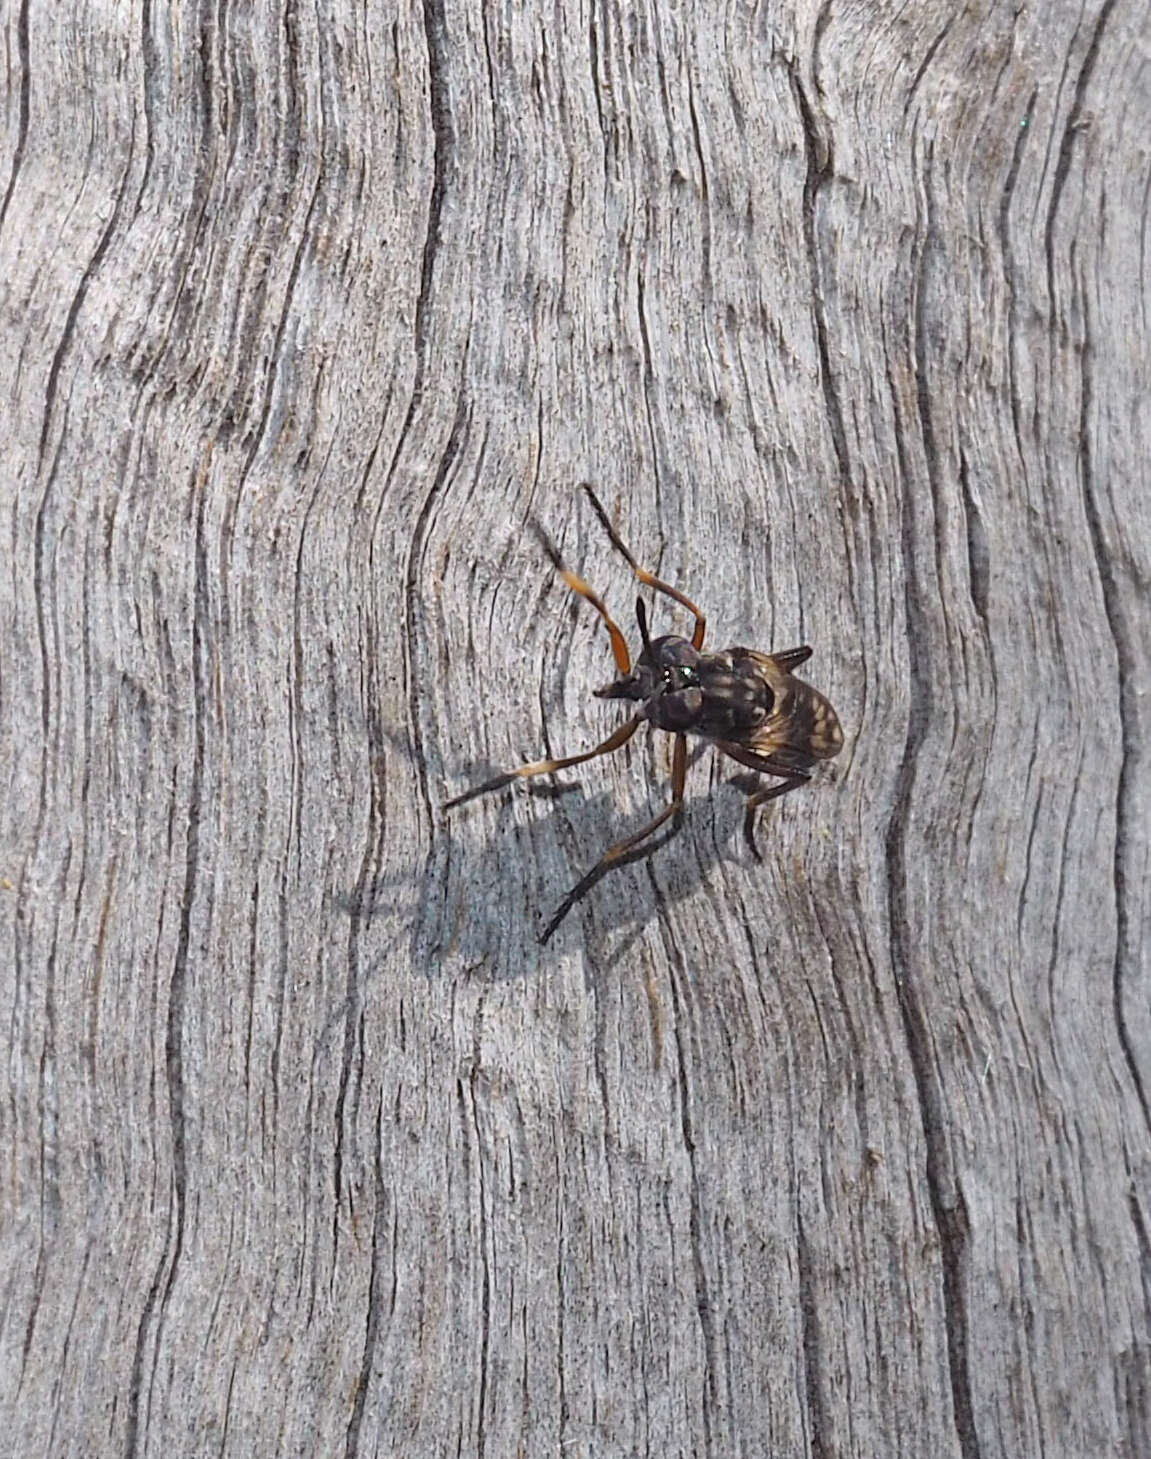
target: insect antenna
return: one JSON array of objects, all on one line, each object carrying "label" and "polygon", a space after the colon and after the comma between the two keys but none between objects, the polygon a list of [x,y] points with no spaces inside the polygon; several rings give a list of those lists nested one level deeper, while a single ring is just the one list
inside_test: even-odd
[{"label": "insect antenna", "polygon": [[644,652],[649,662],[655,663],[652,656],[651,643],[648,628],[646,607],[642,598],[637,596],[636,607],[636,614],[641,636]]}]

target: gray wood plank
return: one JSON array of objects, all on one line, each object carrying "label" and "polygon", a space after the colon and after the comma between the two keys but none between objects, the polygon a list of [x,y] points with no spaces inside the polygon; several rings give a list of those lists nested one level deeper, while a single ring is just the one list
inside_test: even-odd
[{"label": "gray wood plank", "polygon": [[[1148,655],[1151,528],[1147,291],[1151,23],[1142,4],[633,7],[137,3],[6,7],[0,269],[2,288],[0,967],[7,1076],[0,1125],[0,1417],[15,1454],[278,1455],[1142,1456],[1151,1451]],[[540,948],[546,917],[601,850],[665,803],[669,744],[646,734],[543,794],[516,786],[443,815],[441,803],[486,773],[602,740],[622,711],[589,695],[612,670],[603,628],[551,572],[526,524],[533,514],[631,629],[635,584],[576,488],[592,481],[637,557],[703,604],[712,643],[816,648],[802,671],[840,710],[848,745],[813,784],[764,810],[760,866],[741,841],[742,793],[709,749],[691,767],[685,830],[650,860],[611,873]],[[655,632],[683,631],[687,616],[656,602]]]}]

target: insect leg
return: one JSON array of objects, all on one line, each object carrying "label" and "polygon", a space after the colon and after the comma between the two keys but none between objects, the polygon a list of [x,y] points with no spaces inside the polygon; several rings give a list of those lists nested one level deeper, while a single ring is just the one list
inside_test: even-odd
[{"label": "insect leg", "polygon": [[591,603],[602,619],[610,637],[613,655],[621,675],[627,675],[631,670],[630,656],[623,634],[609,614],[603,601],[585,581],[567,567],[557,549],[540,524],[533,519],[531,525],[553,566],[571,590]]},{"label": "insect leg", "polygon": [[[611,847],[569,893],[549,922],[540,938],[541,945],[546,943],[572,908],[608,870],[615,866],[651,853],[679,830],[682,823],[683,796],[687,765],[687,744],[685,735],[677,735],[674,748],[671,781],[672,802],[650,822],[639,830]],[[667,821],[674,818],[674,823],[670,835],[656,845],[643,847],[634,857],[627,855]]]},{"label": "insect leg", "polygon": [[783,782],[752,793],[747,799],[743,829],[744,837],[755,859],[759,862],[763,859],[754,838],[755,812],[763,804],[809,782],[811,777],[809,772],[751,752],[724,741],[719,747],[727,755],[738,762],[758,772],[779,777]]},{"label": "insect leg", "polygon": [[590,486],[585,483],[583,488],[612,543],[629,564],[642,583],[670,597],[688,609],[695,616],[696,622],[691,644],[698,650],[702,647],[706,628],[706,618],[699,608],[682,592],[659,579],[639,565],[614,528],[605,510]]},{"label": "insect leg", "polygon": [[502,773],[468,790],[444,803],[443,809],[450,809],[486,793],[497,790],[519,778],[527,778],[552,773],[615,751],[629,740],[643,721],[642,716],[635,716],[623,724],[606,740],[589,751],[563,758],[532,763],[508,772]]}]

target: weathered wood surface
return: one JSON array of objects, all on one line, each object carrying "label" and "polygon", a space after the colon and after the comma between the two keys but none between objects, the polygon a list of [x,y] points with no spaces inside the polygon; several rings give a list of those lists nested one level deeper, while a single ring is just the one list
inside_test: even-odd
[{"label": "weathered wood surface", "polygon": [[[42,1455],[1131,1456],[1151,1453],[1148,657],[1151,534],[1147,303],[1151,24],[1143,1],[743,7],[315,4],[11,4],[4,15],[2,614],[4,1056],[0,1417],[13,1454]],[[816,646],[807,674],[841,710],[849,746],[817,786],[768,808],[760,867],[739,839],[742,795],[708,752],[693,768],[686,831],[654,860],[606,879],[541,951],[537,929],[604,844],[661,805],[668,747],[639,740],[555,799],[510,790],[443,819],[439,803],[489,768],[595,742],[620,714],[587,694],[611,669],[603,632],[546,569],[524,522],[534,512],[628,622],[635,587],[573,487],[594,480],[638,555],[699,596],[718,642]]]}]

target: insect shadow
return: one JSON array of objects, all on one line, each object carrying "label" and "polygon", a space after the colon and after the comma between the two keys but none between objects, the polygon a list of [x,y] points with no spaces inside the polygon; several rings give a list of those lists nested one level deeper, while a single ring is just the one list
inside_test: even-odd
[{"label": "insect shadow", "polygon": [[[617,967],[628,967],[646,926],[695,893],[725,862],[747,868],[738,833],[742,797],[731,789],[754,790],[760,779],[743,774],[724,778],[684,803],[693,831],[659,857],[638,856],[622,862],[576,926],[574,918],[546,948],[537,940],[550,903],[549,890],[561,866],[566,872],[583,847],[619,827],[621,808],[610,790],[570,780],[530,796],[542,813],[526,820],[511,791],[494,818],[469,817],[453,837],[437,836],[422,858],[331,898],[356,926],[357,968],[344,997],[331,1007],[315,1049],[317,1059],[342,1037],[349,1038],[364,1011],[383,997],[398,970],[434,981],[445,976],[495,984],[537,977],[566,948],[578,943],[584,981],[589,990],[601,988]],[[670,830],[649,847],[655,852],[673,838]],[[642,819],[643,809],[633,805],[626,818]],[[632,768],[639,774],[643,761],[637,755]]]},{"label": "insect shadow", "polygon": [[[580,849],[618,828],[622,811],[611,790],[571,779],[528,791],[536,812],[526,819],[510,790],[494,817],[464,816],[452,837],[437,837],[422,867],[399,868],[335,898],[337,906],[367,926],[378,919],[407,930],[407,965],[434,977],[447,964],[493,982],[532,975],[553,958],[538,942],[552,903],[550,889],[562,868],[579,861]],[[581,926],[579,939],[590,954],[586,967],[608,969],[624,956],[648,922],[696,890],[717,863],[745,861],[737,834],[740,800],[726,789],[730,783],[759,779],[741,775],[724,781],[714,794],[703,791],[683,803],[694,834],[656,862],[654,855],[674,837],[672,827],[599,871],[597,880],[617,871]],[[358,998],[366,997],[381,968],[366,972]],[[633,805],[624,815],[642,821],[642,809]],[[634,770],[641,776],[646,757],[635,756]],[[699,746],[693,758],[702,757],[707,747]]]}]

